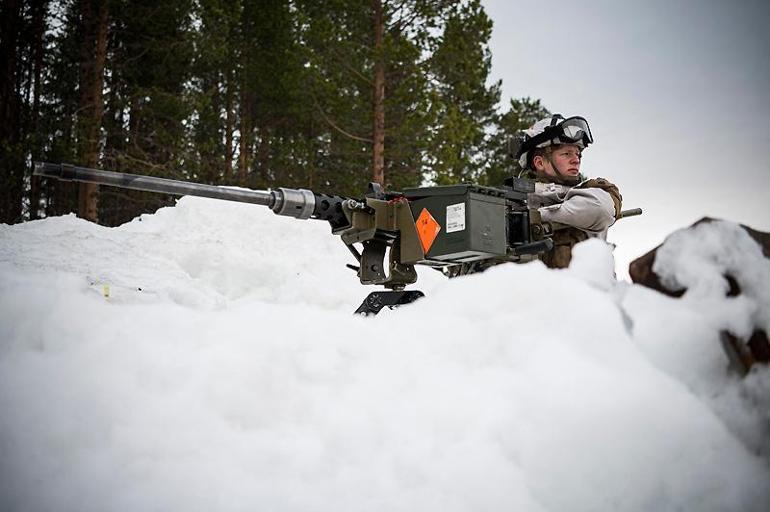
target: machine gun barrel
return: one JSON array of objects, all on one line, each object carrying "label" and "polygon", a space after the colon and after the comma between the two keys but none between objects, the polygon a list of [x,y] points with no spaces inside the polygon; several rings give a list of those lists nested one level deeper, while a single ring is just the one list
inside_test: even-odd
[{"label": "machine gun barrel", "polygon": [[65,181],[74,181],[101,184],[128,189],[176,195],[190,195],[269,206],[276,214],[289,216],[300,219],[316,218],[330,221],[334,226],[335,222],[345,222],[338,217],[342,215],[341,208],[333,207],[347,198],[317,194],[305,189],[278,188],[268,191],[260,191],[230,188],[174,180],[163,178],[108,171],[63,164],[35,162],[34,175],[54,178]]},{"label": "machine gun barrel", "polygon": [[50,177],[65,181],[73,181],[94,183],[136,190],[177,195],[192,195],[227,200],[252,203],[272,207],[275,200],[270,192],[223,188],[216,186],[192,183],[150,176],[145,176],[74,166],[66,164],[56,164],[39,162],[35,164],[34,174],[39,176]]}]

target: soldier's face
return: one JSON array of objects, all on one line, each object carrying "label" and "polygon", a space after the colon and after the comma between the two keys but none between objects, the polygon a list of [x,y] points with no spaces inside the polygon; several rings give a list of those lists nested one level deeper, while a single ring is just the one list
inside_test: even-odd
[{"label": "soldier's face", "polygon": [[551,154],[550,159],[542,158],[541,162],[535,162],[536,169],[549,176],[556,178],[564,178],[564,177],[577,179],[580,170],[581,158],[581,149],[578,145],[565,144],[557,147]]}]

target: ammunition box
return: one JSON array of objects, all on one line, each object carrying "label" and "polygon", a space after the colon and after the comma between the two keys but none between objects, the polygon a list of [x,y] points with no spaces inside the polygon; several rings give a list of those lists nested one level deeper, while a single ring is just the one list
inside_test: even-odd
[{"label": "ammunition box", "polygon": [[[505,191],[495,188],[472,185],[452,185],[403,190],[403,194],[409,201],[412,214],[417,223],[418,232],[425,251],[425,263],[469,262],[494,257],[503,257],[507,255],[506,221],[506,202]],[[435,222],[438,226],[425,232],[425,226],[433,227]]]}]

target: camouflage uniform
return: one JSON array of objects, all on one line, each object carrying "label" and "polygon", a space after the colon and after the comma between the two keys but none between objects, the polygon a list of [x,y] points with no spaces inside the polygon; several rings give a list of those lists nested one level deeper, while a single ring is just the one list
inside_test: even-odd
[{"label": "camouflage uniform", "polygon": [[555,230],[553,236],[554,248],[539,258],[550,268],[567,268],[571,260],[573,246],[591,237],[606,239],[607,229],[620,216],[622,201],[622,197],[617,187],[603,177],[582,181],[563,195],[547,192],[533,198],[532,206],[539,208],[543,221],[553,223]]}]

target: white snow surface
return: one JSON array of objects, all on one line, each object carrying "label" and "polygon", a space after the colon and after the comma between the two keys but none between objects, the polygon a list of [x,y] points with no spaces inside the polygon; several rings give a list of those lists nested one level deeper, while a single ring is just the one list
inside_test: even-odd
[{"label": "white snow surface", "polygon": [[[552,511],[640,510],[757,511],[770,509],[770,372],[763,366],[744,379],[728,371],[718,332],[726,328],[741,336],[770,324],[770,268],[755,243],[725,222],[670,236],[655,268],[667,281],[692,290],[679,300],[614,279],[611,248],[596,239],[577,246],[571,268],[557,272],[538,263],[501,265],[481,274],[447,281],[437,271],[421,270],[419,286],[428,296],[412,305],[366,318],[350,314],[369,292],[345,266],[352,257],[324,223],[283,218],[255,206],[188,197],[169,207],[116,228],[104,228],[70,216],[0,227],[0,511],[278,511],[507,510]],[[734,275],[746,292],[739,297],[725,297],[724,273]]]}]

